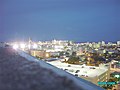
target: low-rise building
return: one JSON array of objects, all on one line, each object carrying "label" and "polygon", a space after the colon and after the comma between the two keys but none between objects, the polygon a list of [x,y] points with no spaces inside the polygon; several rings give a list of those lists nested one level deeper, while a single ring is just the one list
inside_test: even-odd
[{"label": "low-rise building", "polygon": [[36,56],[42,58],[49,58],[50,57],[50,53],[42,50],[31,50],[30,53],[32,56]]},{"label": "low-rise building", "polygon": [[111,71],[115,71],[120,72],[120,62],[118,61],[113,60],[112,62],[111,60],[110,69]]},{"label": "low-rise building", "polygon": [[47,62],[55,66],[68,72],[76,76],[80,77],[93,83],[97,85],[98,85],[98,82],[107,82],[109,80],[110,76],[110,71],[109,67],[104,65],[100,65],[99,67],[92,66],[80,65],[75,65],[59,62],[61,61],[54,61],[50,62]]}]

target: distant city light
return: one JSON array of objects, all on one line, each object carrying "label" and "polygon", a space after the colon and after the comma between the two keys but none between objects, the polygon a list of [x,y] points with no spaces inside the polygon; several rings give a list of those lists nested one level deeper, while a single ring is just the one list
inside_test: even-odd
[{"label": "distant city light", "polygon": [[35,49],[38,47],[37,44],[34,44],[33,47]]},{"label": "distant city light", "polygon": [[90,57],[88,57],[88,60],[90,60]]},{"label": "distant city light", "polygon": [[16,49],[14,50],[18,49],[19,46],[16,44],[14,44],[13,47],[13,49]]},{"label": "distant city light", "polygon": [[20,48],[24,49],[25,48],[25,44],[23,42],[21,45],[20,43]]},{"label": "distant city light", "polygon": [[31,49],[31,45],[29,43],[28,48]]},{"label": "distant city light", "polygon": [[116,78],[119,78],[120,76],[120,75],[115,75]]},{"label": "distant city light", "polygon": [[49,55],[50,54],[46,53],[46,57],[49,57]]}]

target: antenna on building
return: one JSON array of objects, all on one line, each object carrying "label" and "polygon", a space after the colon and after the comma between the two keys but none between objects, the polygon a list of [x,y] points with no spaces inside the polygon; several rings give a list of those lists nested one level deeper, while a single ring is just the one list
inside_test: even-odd
[{"label": "antenna on building", "polygon": [[29,38],[29,43],[32,43],[32,41],[30,37]]},{"label": "antenna on building", "polygon": [[32,41],[30,37],[29,38],[28,45],[29,51],[31,48]]}]

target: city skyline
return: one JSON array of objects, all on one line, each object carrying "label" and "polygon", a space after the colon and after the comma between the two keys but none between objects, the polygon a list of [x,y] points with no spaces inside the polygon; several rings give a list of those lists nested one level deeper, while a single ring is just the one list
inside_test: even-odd
[{"label": "city skyline", "polygon": [[55,39],[60,40],[71,40],[79,42],[90,42],[107,41],[105,42],[113,41],[111,42],[119,41],[120,37],[119,32],[120,34],[120,25],[119,27],[120,21],[120,11],[119,13],[120,7],[120,1],[118,0],[96,0],[90,0],[92,1],[86,0],[57,0],[59,1],[51,0],[34,0],[36,1],[28,0],[22,0],[18,1],[14,0],[8,1],[10,0],[1,0],[0,3],[0,8],[1,6],[0,13],[1,11],[0,18],[0,37],[1,35],[0,41],[8,41],[23,40],[27,40],[29,36],[30,37],[34,40],[39,41],[43,40],[42,41]]}]

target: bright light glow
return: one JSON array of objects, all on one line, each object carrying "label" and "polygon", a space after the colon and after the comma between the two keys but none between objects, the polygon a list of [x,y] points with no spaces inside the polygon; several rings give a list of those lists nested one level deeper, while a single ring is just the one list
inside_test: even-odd
[{"label": "bright light glow", "polygon": [[88,60],[90,60],[90,57],[88,57]]},{"label": "bright light glow", "polygon": [[37,44],[34,44],[33,47],[35,49],[38,47]]},{"label": "bright light glow", "polygon": [[119,78],[120,76],[120,75],[115,75],[116,78]]},{"label": "bright light glow", "polygon": [[31,47],[30,43],[28,46],[29,50]]},{"label": "bright light glow", "polygon": [[19,46],[16,44],[14,44],[13,47],[13,49],[16,49],[14,50],[18,49]]},{"label": "bright light glow", "polygon": [[23,42],[21,45],[20,43],[20,48],[24,49],[25,48],[25,44]]},{"label": "bright light glow", "polygon": [[49,57],[49,55],[50,54],[46,53],[46,57]]}]

